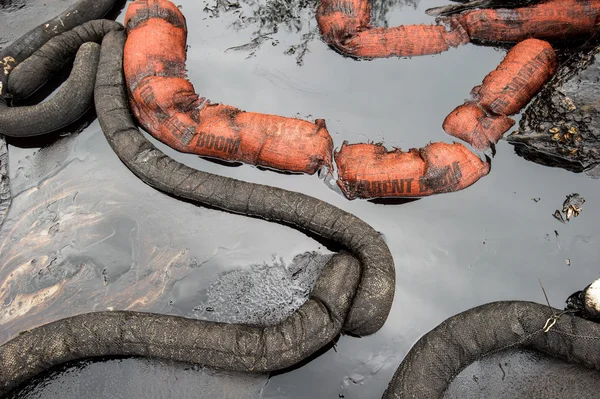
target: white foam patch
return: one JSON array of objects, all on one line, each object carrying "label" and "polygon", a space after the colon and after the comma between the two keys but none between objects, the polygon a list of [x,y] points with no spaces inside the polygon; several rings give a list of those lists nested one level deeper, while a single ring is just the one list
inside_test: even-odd
[{"label": "white foam patch", "polygon": [[238,323],[263,326],[277,324],[284,320],[306,302],[323,268],[332,256],[312,252],[308,252],[296,256],[291,264],[287,265],[281,261],[270,264],[254,265],[246,268],[229,272],[223,275],[209,287],[206,293],[206,299],[194,308],[194,317],[200,319],[230,323]]}]

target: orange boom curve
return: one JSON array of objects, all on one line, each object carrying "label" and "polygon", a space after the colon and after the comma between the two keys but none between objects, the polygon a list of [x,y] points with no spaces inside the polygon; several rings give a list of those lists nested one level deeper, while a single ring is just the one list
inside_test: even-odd
[{"label": "orange boom curve", "polygon": [[513,42],[518,42],[530,38],[536,38],[546,40],[562,40],[584,36],[591,36],[596,30],[600,13],[600,0],[550,0],[539,4],[526,7],[511,9],[488,9],[474,10],[439,19],[451,26],[459,25],[463,27],[472,41]]},{"label": "orange boom curve", "polygon": [[327,43],[343,54],[354,57],[374,58],[396,56],[403,57],[436,54],[472,41],[517,42],[530,38],[536,38],[548,40],[562,40],[580,36],[589,36],[595,32],[600,11],[600,0],[552,0],[534,6],[512,9],[484,9],[467,11],[457,15],[440,18],[437,25],[408,25],[389,28],[374,28],[370,26],[370,7],[369,0],[322,0],[317,12],[317,20],[322,36]]},{"label": "orange boom curve", "polygon": [[[245,112],[230,106],[212,103],[196,95],[192,84],[186,78],[186,52],[185,45],[187,36],[185,19],[177,7],[168,0],[136,0],[128,8],[125,19],[128,36],[124,50],[124,69],[132,109],[140,124],[155,137],[177,150],[233,161],[239,161],[280,170],[313,174],[325,165],[332,171],[333,143],[323,120],[312,122],[278,116]],[[408,153],[392,152],[383,157],[379,156],[380,148],[365,144],[346,145],[335,155],[339,165],[341,186],[347,198],[398,197],[421,197],[465,188],[489,172],[489,163],[485,163],[461,145],[437,143]],[[364,179],[358,179],[362,171],[383,168],[380,175],[373,175],[368,189],[364,189]],[[376,188],[381,180],[383,189]]]},{"label": "orange boom curve", "polygon": [[449,49],[469,42],[469,37],[459,24],[453,29],[448,30],[444,27],[439,25],[411,25],[388,28],[371,28],[370,23],[370,0],[321,0],[316,16],[320,31],[325,41],[334,48],[345,55],[364,58],[372,58],[396,56],[415,56],[440,53]]},{"label": "orange boom curve", "polygon": [[[135,0],[128,9],[125,20],[128,36],[124,51],[125,73],[132,109],[142,126],[161,141],[178,150],[231,161],[239,161],[280,170],[313,174],[324,166],[331,172],[333,143],[323,120],[312,122],[279,116],[245,112],[230,106],[213,103],[196,95],[193,87],[186,77],[186,22],[179,9],[169,0]],[[483,38],[473,21],[470,15],[498,14],[507,26],[494,28],[500,35],[495,40],[523,40],[509,51],[502,63],[471,91],[472,99],[453,110],[443,123],[444,131],[484,151],[495,143],[515,124],[509,116],[519,112],[551,77],[557,69],[556,54],[549,43],[536,39],[526,39],[526,35],[556,38],[589,33],[595,26],[599,0],[582,5],[576,0],[554,0],[527,9],[470,11],[444,19],[448,29],[440,25],[419,25],[372,29],[369,25],[370,9],[368,0],[323,0],[317,14],[323,36],[338,49],[358,57],[407,56],[438,53],[476,38]],[[433,143],[421,149],[387,151],[382,145],[345,143],[334,156],[338,169],[338,184],[347,198],[420,197],[464,189],[490,172],[490,160],[483,161],[461,144]],[[523,24],[517,19],[525,16],[533,18],[519,36],[516,32]],[[559,21],[552,33],[544,24]],[[578,27],[569,25],[580,20]]]},{"label": "orange boom curve", "polygon": [[461,190],[471,185],[490,172],[490,162],[483,162],[474,154],[461,144],[432,143],[421,149],[412,149],[405,153],[398,149],[389,151],[381,144],[349,144],[344,143],[339,152],[335,152],[335,161],[338,168],[338,185],[347,198],[418,197]]},{"label": "orange boom curve", "polygon": [[556,72],[558,63],[555,52],[550,44],[544,41],[535,39],[527,39],[514,46],[495,70],[486,76],[481,85],[474,88],[471,93],[473,100],[459,106],[448,115],[443,124],[443,128],[448,134],[461,139],[481,150],[489,148],[491,144],[495,144],[516,122],[507,116],[518,113]]},{"label": "orange boom curve", "polygon": [[128,35],[124,50],[124,70],[133,113],[144,128],[156,138],[177,150],[230,161],[238,161],[279,170],[312,174],[325,166],[331,171],[333,143],[323,120],[318,120],[314,123],[298,119],[242,111],[231,106],[213,103],[197,95],[191,83],[187,79],[185,63],[187,34],[185,18],[175,4],[166,0],[135,0],[126,11],[125,22]]}]

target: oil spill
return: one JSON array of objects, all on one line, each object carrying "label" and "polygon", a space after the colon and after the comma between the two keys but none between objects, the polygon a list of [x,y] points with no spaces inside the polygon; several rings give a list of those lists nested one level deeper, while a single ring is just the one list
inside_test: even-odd
[{"label": "oil spill", "polygon": [[191,399],[199,397],[221,399],[254,399],[259,395],[264,383],[264,376],[238,373],[223,373],[184,364],[171,362],[160,363],[143,359],[112,359],[99,362],[83,361],[69,364],[33,381],[26,386],[13,392],[7,399],[46,399],[55,398],[74,399],[83,397],[124,399],[137,397],[154,398],[174,398]]},{"label": "oil spill", "polygon": [[463,370],[453,381],[443,399],[471,399],[487,397],[492,397],[500,399],[517,398],[548,399],[588,397],[590,392],[597,392],[600,387],[597,371],[551,358],[536,352],[511,350],[492,355],[473,363]]},{"label": "oil spill", "polygon": [[[82,132],[39,147],[9,144],[9,164],[15,201],[0,232],[0,288],[0,303],[15,311],[0,328],[0,343],[24,329],[62,317],[91,310],[130,309],[203,317],[217,317],[205,309],[212,307],[233,320],[253,320],[261,316],[262,305],[240,298],[232,308],[222,307],[228,296],[221,292],[237,274],[237,286],[257,295],[270,291],[269,302],[278,303],[279,285],[259,288],[255,280],[272,264],[287,285],[294,256],[308,252],[328,253],[319,242],[287,227],[204,208],[172,199],[144,185],[121,164],[106,142],[96,121]],[[377,334],[362,338],[341,337],[334,348],[299,368],[248,384],[256,398],[301,399],[308,397],[380,399],[397,365],[418,338],[452,315],[481,304],[502,299],[545,301],[538,284],[541,279],[552,305],[560,308],[571,293],[598,278],[600,198],[596,182],[585,176],[537,165],[520,158],[504,140],[498,143],[490,174],[464,191],[408,202],[389,204],[345,199],[314,176],[283,175],[247,166],[231,167],[174,151],[150,138],[166,154],[192,167],[248,181],[273,185],[318,197],[360,217],[384,234],[397,264],[396,299],[386,326]],[[314,2],[305,2],[306,8],[281,9],[277,2],[243,0],[238,6],[213,16],[214,1],[178,1],[189,22],[188,74],[200,95],[247,110],[289,116],[303,115],[326,120],[337,148],[344,142],[378,141],[407,150],[434,141],[452,142],[441,128],[445,116],[468,97],[470,90],[498,65],[506,52],[492,48],[468,45],[434,56],[361,62],[341,57],[314,35]],[[91,371],[53,375],[55,398],[85,382],[101,387],[111,382],[128,389],[128,397],[149,397],[143,387],[167,375],[186,376],[174,365],[153,365],[148,375],[136,372],[145,365],[125,366],[97,362]],[[23,10],[0,11],[3,23],[10,14],[10,25],[0,24],[0,40],[11,40],[66,7],[63,0],[28,2]],[[434,22],[423,11],[441,4],[438,0],[374,2],[373,16],[378,26]],[[576,192],[585,197],[585,215],[563,225],[551,216],[566,195]],[[181,394],[209,392],[203,385],[191,386],[168,381],[163,386]],[[257,46],[233,51],[227,49],[253,42],[264,20],[263,32],[278,28]],[[288,12],[301,23],[300,29],[275,18]],[[204,380],[225,387],[220,379]],[[47,382],[37,386],[38,398]],[[304,51],[301,66],[296,56]]]}]

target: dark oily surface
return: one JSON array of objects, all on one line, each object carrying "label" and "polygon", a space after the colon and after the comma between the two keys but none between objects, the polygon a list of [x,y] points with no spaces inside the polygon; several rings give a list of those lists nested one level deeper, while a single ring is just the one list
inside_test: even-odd
[{"label": "dark oily surface", "polygon": [[267,380],[259,376],[242,373],[223,373],[183,363],[167,362],[162,363],[142,358],[137,359],[127,358],[107,360],[100,362],[84,361],[73,363],[46,374],[45,378],[35,379],[22,389],[11,393],[6,399],[46,399],[51,398],[78,399],[83,397],[124,399],[135,398],[169,398],[173,397],[185,399],[206,398],[231,399],[256,399]]},{"label": "dark oily surface", "polygon": [[92,312],[56,321],[24,332],[0,347],[0,358],[4,367],[0,371],[0,396],[55,366],[60,366],[67,362],[89,358],[112,356],[138,356],[182,362],[207,364],[220,369],[257,373],[283,370],[301,363],[328,345],[339,335],[360,277],[360,263],[353,257],[347,254],[338,254],[331,259],[321,274],[309,299],[292,315],[274,326],[254,326],[214,322],[143,312],[119,311]]},{"label": "dark oily surface", "polygon": [[564,168],[576,172],[584,172],[596,177],[600,177],[600,105],[598,101],[600,94],[600,58],[598,54],[600,47],[596,47],[581,57],[577,57],[563,66],[549,85],[544,88],[523,114],[518,131],[507,137],[508,141],[515,145],[515,152],[525,158],[541,164]]},{"label": "dark oily surface", "polygon": [[[561,310],[530,301],[500,301],[477,306],[448,319],[420,339],[411,349],[394,375],[384,396],[385,399],[413,398],[441,398],[448,389],[448,385],[461,371],[482,358],[511,349],[531,349],[598,370],[600,366],[597,355],[600,348],[600,338],[598,324],[571,314],[563,314],[551,320],[553,316],[559,314]],[[528,388],[518,386],[518,382],[510,378],[506,383],[514,393]],[[564,381],[557,381],[556,385],[547,389],[549,394],[553,391],[564,389],[565,385],[561,385]],[[595,391],[588,392],[587,397],[595,397]]]},{"label": "dark oily surface", "polygon": [[444,396],[445,399],[467,399],[490,398],[501,399],[528,398],[535,399],[584,398],[589,397],[589,392],[598,392],[600,385],[597,371],[552,358],[537,352],[522,350],[512,350],[494,354],[473,363],[466,368],[453,380]]},{"label": "dark oily surface", "polygon": [[22,0],[3,0],[0,4],[2,34],[0,40],[0,49],[4,48],[25,33],[39,24],[63,12],[76,1],[58,0],[44,2],[40,1]]},{"label": "dark oily surface", "polygon": [[[314,176],[289,176],[247,167],[230,167],[182,154],[152,142],[169,155],[198,169],[311,194],[357,215],[387,237],[397,268],[396,302],[384,328],[374,336],[359,339],[342,337],[333,349],[295,370],[270,377],[259,398],[380,398],[398,364],[417,339],[446,318],[476,305],[504,298],[544,302],[538,279],[541,279],[553,305],[559,308],[569,295],[598,277],[598,183],[585,175],[539,166],[515,155],[511,146],[502,140],[492,164],[492,173],[464,191],[398,205],[346,200]],[[76,268],[49,267],[62,275],[58,288],[31,291],[30,304],[45,303],[45,307],[16,307],[19,301],[10,302],[14,305],[2,308],[16,316],[7,329],[2,329],[2,342],[23,329],[72,314],[112,308],[156,311],[193,317],[194,309],[207,299],[203,295],[224,273],[239,270],[253,271],[252,265],[273,264],[281,258],[289,266],[296,255],[312,250],[321,253],[329,252],[319,243],[292,228],[203,208],[168,198],[142,183],[117,160],[95,121],[81,134],[61,139],[44,148],[9,145],[15,204],[0,232],[2,283],[4,288],[10,273],[3,274],[10,258],[12,274],[23,286],[48,265],[69,265],[63,260],[86,257],[85,264],[96,265],[76,274]],[[383,141],[389,146],[420,147],[430,141],[452,141],[440,128],[446,115],[468,97],[471,89],[493,70],[505,54],[492,48],[476,47],[471,44],[436,56],[358,62],[340,57],[314,36],[316,26],[312,12],[280,3],[239,3],[242,8],[211,19],[214,2],[178,1],[189,23],[188,69],[198,94],[251,111],[325,119],[338,149],[342,142]],[[440,1],[424,1],[417,4],[377,3],[374,11],[378,24],[433,23],[433,18],[424,15],[424,9],[440,5]],[[551,216],[567,195],[576,191],[587,199],[580,216],[563,225]],[[260,37],[273,30],[272,17],[292,13],[291,23],[279,25],[279,33]],[[22,9],[20,14],[7,14],[14,29],[8,34],[16,38],[12,15],[32,16]],[[106,382],[115,372],[93,375]],[[42,23],[52,12],[32,15]],[[306,47],[301,68],[295,58]],[[43,267],[28,269],[32,258]],[[43,9],[42,2],[30,2],[32,8]],[[163,370],[146,378],[149,381],[163,375]],[[238,51],[226,49],[251,43]],[[0,37],[5,38],[4,24],[0,24]],[[136,375],[123,372],[123,381]]]}]

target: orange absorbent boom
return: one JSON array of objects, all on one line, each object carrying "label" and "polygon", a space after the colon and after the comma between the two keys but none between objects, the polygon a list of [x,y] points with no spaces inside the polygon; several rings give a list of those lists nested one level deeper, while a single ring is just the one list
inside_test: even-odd
[{"label": "orange absorbent boom", "polygon": [[337,50],[345,55],[364,58],[371,58],[397,56],[415,56],[440,53],[458,45],[468,43],[470,39],[459,25],[452,30],[439,25],[411,25],[388,28],[374,28],[370,26],[370,0],[322,0],[318,8],[316,16],[321,33],[325,41]]},{"label": "orange absorbent boom", "polygon": [[344,143],[339,151],[335,153],[335,161],[338,168],[338,185],[347,198],[420,197],[462,190],[489,173],[491,164],[483,161],[461,144],[432,143],[421,149],[412,149],[406,152],[397,149],[389,151],[381,144],[350,144]]},{"label": "orange absorbent boom", "polygon": [[192,84],[187,79],[185,63],[187,34],[185,18],[175,4],[166,0],[137,0],[130,5],[125,16],[125,23],[128,35],[124,50],[124,70],[133,112],[141,125],[156,138],[177,150],[230,161],[240,161],[250,164],[284,171],[313,174],[323,167],[331,171],[333,143],[323,120],[318,120],[314,123],[303,120],[272,115],[246,112],[231,106],[213,103],[197,95]]},{"label": "orange absorbent boom", "polygon": [[555,51],[549,43],[538,39],[528,39],[519,43],[509,51],[504,59],[496,69],[485,77],[482,84],[472,89],[472,101],[468,101],[451,112],[446,118],[443,124],[443,128],[448,134],[461,139],[481,150],[485,150],[498,141],[514,124],[514,120],[507,116],[517,114],[528,103],[551,78],[557,70],[558,63]]},{"label": "orange absorbent boom", "polygon": [[551,0],[527,7],[511,9],[488,9],[474,10],[440,19],[451,26],[458,24],[463,27],[472,41],[513,42],[518,42],[530,38],[535,38],[552,41],[557,40],[565,40],[577,37],[585,37],[594,34],[598,25],[600,12],[600,0]]},{"label": "orange absorbent boom", "polygon": [[[338,185],[347,198],[420,197],[461,190],[471,185],[491,171],[489,158],[484,161],[461,144],[432,143],[421,149],[387,151],[384,146],[376,144],[345,144],[333,155],[333,142],[323,120],[310,121],[242,111],[232,106],[214,103],[197,95],[186,73],[186,22],[178,7],[168,0],[136,0],[128,8],[125,19],[128,36],[124,51],[124,69],[132,109],[140,124],[156,138],[177,150],[230,161],[238,161],[284,171],[313,174],[325,167],[332,173],[333,157],[338,168]],[[510,50],[502,63],[471,91],[472,99],[455,109],[445,120],[443,127],[448,133],[467,142],[476,148],[484,150],[495,144],[515,122],[509,116],[519,112],[551,77],[557,69],[556,54],[549,43],[536,39],[526,39]],[[392,28],[373,28],[369,27],[370,9],[368,0],[323,0],[318,11],[319,25],[326,39],[340,50],[361,57],[432,54],[468,42],[472,33],[462,19],[479,10],[466,12],[446,20],[448,28],[438,25],[417,25]],[[566,15],[569,19],[596,12],[597,0],[586,6],[579,5]],[[563,5],[572,0],[553,0],[543,5]],[[505,16],[505,22],[514,29],[520,24]],[[512,18],[523,14],[522,9],[510,10]],[[590,27],[581,27],[568,32],[582,32]],[[502,14],[505,10],[487,10]],[[548,12],[549,18],[560,17]]]},{"label": "orange absorbent boom", "polygon": [[317,12],[317,21],[324,40],[338,51],[348,56],[364,58],[372,58],[396,56],[403,57],[436,54],[472,41],[497,42],[519,42],[529,38],[537,38],[547,40],[562,40],[592,35],[596,30],[600,13],[600,0],[553,0],[532,6],[512,9],[488,9],[472,10],[439,19],[437,25],[409,25],[387,28],[377,28],[370,26],[370,7],[369,0],[322,0]]}]

